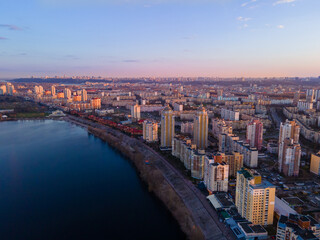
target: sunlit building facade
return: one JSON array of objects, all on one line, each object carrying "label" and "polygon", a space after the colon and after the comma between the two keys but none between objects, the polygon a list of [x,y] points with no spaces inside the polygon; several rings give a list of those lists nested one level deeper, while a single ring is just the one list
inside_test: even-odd
[{"label": "sunlit building facade", "polygon": [[161,114],[161,147],[164,148],[171,148],[173,139],[175,134],[175,118],[172,110],[168,104],[163,110]]},{"label": "sunlit building facade", "polygon": [[240,215],[248,220],[254,224],[269,225],[273,223],[274,212],[275,198],[275,191],[276,187],[267,181],[265,179],[263,182],[261,176],[256,172],[244,168],[237,172],[236,191],[236,206]]},{"label": "sunlit building facade", "polygon": [[193,141],[195,145],[196,145],[198,149],[206,149],[208,144],[208,116],[207,112],[203,106],[201,105],[198,109],[194,118],[193,137]]}]

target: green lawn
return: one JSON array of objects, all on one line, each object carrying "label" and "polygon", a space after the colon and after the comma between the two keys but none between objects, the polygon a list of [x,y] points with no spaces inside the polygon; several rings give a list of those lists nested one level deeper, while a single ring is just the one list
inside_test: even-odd
[{"label": "green lawn", "polygon": [[18,118],[31,118],[44,117],[49,115],[45,113],[17,113],[15,117]]}]

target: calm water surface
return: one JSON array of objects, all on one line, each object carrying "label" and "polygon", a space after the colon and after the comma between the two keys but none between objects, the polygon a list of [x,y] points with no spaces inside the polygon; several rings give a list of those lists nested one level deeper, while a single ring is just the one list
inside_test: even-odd
[{"label": "calm water surface", "polygon": [[66,122],[46,120],[40,121],[0,122],[0,239],[28,240],[63,239],[90,239],[94,240],[105,239],[185,239],[178,225],[158,199],[147,191],[147,187],[140,181],[132,164],[105,143],[93,136],[88,134],[86,130]]}]

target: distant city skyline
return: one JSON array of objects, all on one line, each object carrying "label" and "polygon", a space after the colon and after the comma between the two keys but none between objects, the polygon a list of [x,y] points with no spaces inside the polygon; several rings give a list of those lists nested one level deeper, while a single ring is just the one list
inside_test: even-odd
[{"label": "distant city skyline", "polygon": [[28,1],[18,0],[5,0],[0,3],[0,79],[18,77],[67,75],[72,76],[78,75],[113,77],[193,77],[201,76],[210,77],[298,77],[319,76],[320,48],[318,41],[320,37],[320,17],[318,13],[320,6],[320,0],[156,0],[79,0],[32,0]]}]

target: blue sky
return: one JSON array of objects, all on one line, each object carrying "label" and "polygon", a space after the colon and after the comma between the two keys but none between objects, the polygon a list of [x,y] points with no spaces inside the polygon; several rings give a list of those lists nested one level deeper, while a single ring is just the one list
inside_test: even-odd
[{"label": "blue sky", "polygon": [[0,5],[0,78],[4,77],[69,75],[122,76],[200,76],[228,77],[301,76],[320,76],[320,0],[148,0],[1,0]]}]

